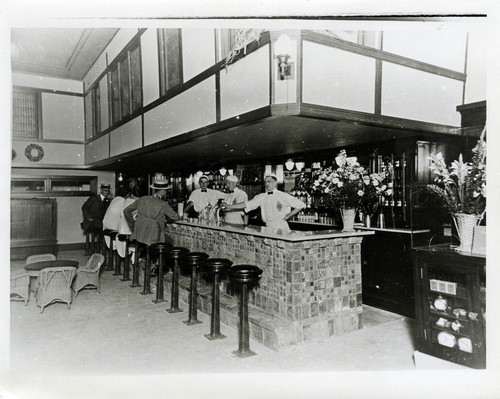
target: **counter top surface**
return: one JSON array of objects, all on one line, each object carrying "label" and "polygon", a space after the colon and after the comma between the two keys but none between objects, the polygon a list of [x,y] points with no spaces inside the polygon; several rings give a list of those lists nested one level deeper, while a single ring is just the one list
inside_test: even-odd
[{"label": "counter top surface", "polygon": [[297,242],[324,239],[329,239],[355,237],[370,235],[374,235],[374,231],[365,231],[343,232],[339,229],[311,231],[297,231],[293,230],[285,231],[281,229],[277,229],[261,226],[255,226],[251,225],[247,226],[242,226],[219,222],[210,223],[206,222],[197,222],[179,221],[175,223],[181,225],[211,229],[221,231],[258,236],[269,238],[278,239],[285,241]]},{"label": "counter top surface", "polygon": [[457,247],[446,243],[444,244],[436,244],[434,245],[415,247],[411,249],[416,252],[426,253],[443,254],[455,256],[460,256],[480,258],[486,259],[486,255],[482,254],[472,253],[463,252],[454,250]]},{"label": "counter top surface", "polygon": [[371,231],[378,232],[390,232],[394,233],[411,234],[419,234],[428,233],[431,231],[428,229],[413,229],[413,230],[409,228],[382,228],[374,227],[356,226],[355,224],[355,228],[361,230]]}]

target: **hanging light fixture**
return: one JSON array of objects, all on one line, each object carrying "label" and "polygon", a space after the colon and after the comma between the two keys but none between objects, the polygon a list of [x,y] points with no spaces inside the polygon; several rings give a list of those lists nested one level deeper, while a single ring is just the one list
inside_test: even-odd
[{"label": "hanging light fixture", "polygon": [[291,159],[289,159],[285,162],[285,166],[288,171],[290,171],[294,168],[295,164],[293,160]]},{"label": "hanging light fixture", "polygon": [[304,168],[305,164],[304,162],[297,162],[296,161],[295,166],[299,172]]},{"label": "hanging light fixture", "polygon": [[219,171],[219,172],[221,176],[225,176],[227,172],[227,171],[224,166],[220,168]]},{"label": "hanging light fixture", "polygon": [[118,177],[118,181],[121,182],[123,181],[123,177],[122,173],[119,173]]}]

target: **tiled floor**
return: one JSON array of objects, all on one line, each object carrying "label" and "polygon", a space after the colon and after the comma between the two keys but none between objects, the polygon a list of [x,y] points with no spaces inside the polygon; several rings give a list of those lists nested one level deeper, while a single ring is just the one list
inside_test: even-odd
[{"label": "tiled floor", "polygon": [[[94,290],[82,290],[68,311],[66,304],[56,303],[48,306],[42,315],[32,299],[26,307],[23,302],[11,302],[11,381],[28,376],[40,386],[55,376],[79,379],[94,376],[111,380],[115,376],[142,376],[148,379],[162,374],[167,380],[178,375],[192,376],[194,385],[201,375],[211,374],[211,382],[220,378],[222,373],[245,378],[262,373],[290,377],[298,372],[316,377],[329,372],[415,371],[413,356],[414,348],[414,320],[380,310],[364,306],[364,328],[353,333],[330,338],[321,342],[305,343],[275,351],[253,341],[250,346],[258,356],[241,359],[230,353],[238,347],[236,330],[222,324],[221,331],[228,338],[211,342],[203,336],[209,332],[210,322],[208,315],[198,313],[202,324],[189,327],[181,322],[187,318],[187,304],[180,302],[186,312],[175,314],[166,313],[169,303],[153,304],[154,295],[142,296],[140,287],[130,288],[130,282],[123,282],[109,270],[101,275],[102,286],[100,295]],[[58,255],[58,258],[86,261],[79,250]],[[12,269],[22,269],[24,262],[12,262]],[[348,372],[346,379],[353,378]]]}]

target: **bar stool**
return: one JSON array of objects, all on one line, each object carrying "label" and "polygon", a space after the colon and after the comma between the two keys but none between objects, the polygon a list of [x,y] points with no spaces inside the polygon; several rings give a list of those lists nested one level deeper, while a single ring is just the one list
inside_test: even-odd
[{"label": "bar stool", "polygon": [[156,299],[151,301],[154,303],[158,303],[165,302],[163,290],[163,272],[165,261],[165,257],[169,251],[172,246],[164,242],[156,242],[149,245],[149,250],[152,255],[156,255],[158,260],[157,286],[156,295]]},{"label": "bar stool", "polygon": [[[123,278],[119,280],[121,281],[130,281],[129,272],[129,239],[130,234],[118,234],[117,236],[117,240],[121,242],[125,242],[125,252],[124,263]],[[119,269],[120,268],[121,260],[119,256],[118,260],[118,264],[117,269]]]},{"label": "bar stool", "polygon": [[175,313],[182,312],[178,305],[179,297],[179,284],[178,286],[179,278],[179,261],[181,257],[190,251],[186,248],[182,247],[174,247],[167,253],[166,257],[172,267],[172,271],[173,273],[172,278],[171,301],[171,305],[170,309],[165,310],[170,313]]},{"label": "bar stool", "polygon": [[146,259],[144,271],[143,290],[140,294],[143,295],[147,295],[153,293],[151,292],[150,283],[150,246],[144,243],[140,243],[141,245],[146,247]]},{"label": "bar stool", "polygon": [[[116,254],[115,243],[114,245],[117,235],[118,235],[117,231],[113,230],[109,233],[110,240],[109,253],[109,255],[110,261],[107,266],[107,270],[115,270],[117,267],[116,262],[117,264]],[[116,271],[115,273],[112,275],[116,275]]]},{"label": "bar stool", "polygon": [[213,274],[213,279],[212,304],[211,321],[210,334],[205,334],[205,337],[210,340],[221,339],[226,337],[220,333],[220,312],[219,289],[219,284],[220,274],[228,270],[233,262],[228,259],[220,258],[210,258],[201,263],[201,270]]},{"label": "bar stool", "polygon": [[237,265],[230,268],[228,272],[229,280],[232,283],[238,284],[241,286],[240,299],[240,310],[239,333],[239,347],[237,351],[231,352],[239,357],[247,357],[257,354],[249,349],[249,330],[248,307],[248,286],[258,282],[263,272],[261,269],[253,265]]},{"label": "bar stool", "polygon": [[[110,262],[112,265],[112,246],[113,240],[111,237],[112,232],[116,233],[116,231],[111,229],[104,229],[103,231],[103,235],[104,237],[108,237],[110,240],[110,245],[108,249],[102,251],[104,256],[105,256],[105,260],[106,270],[112,270],[112,266],[110,269]],[[105,244],[104,247],[105,249]]]},{"label": "bar stool", "polygon": [[133,245],[134,251],[134,260],[132,274],[132,284],[129,286],[132,288],[139,286],[139,250],[140,244],[134,239],[130,239],[132,238],[128,237],[129,247]]},{"label": "bar stool", "polygon": [[198,268],[201,263],[208,258],[208,254],[201,252],[189,252],[181,256],[181,265],[191,268],[191,285],[189,299],[189,313],[188,320],[183,322],[187,325],[193,325],[203,323],[197,319],[197,280]]}]

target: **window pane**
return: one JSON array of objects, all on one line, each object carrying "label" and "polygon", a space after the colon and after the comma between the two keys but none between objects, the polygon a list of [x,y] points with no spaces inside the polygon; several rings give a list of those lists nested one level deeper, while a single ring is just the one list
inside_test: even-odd
[{"label": "window pane", "polygon": [[99,85],[97,85],[92,91],[92,99],[93,111],[92,115],[93,127],[93,136],[98,134],[101,130],[100,125],[100,94]]},{"label": "window pane", "polygon": [[13,91],[13,102],[12,123],[13,135],[16,136],[38,138],[38,98],[37,93],[33,93],[20,91]]},{"label": "window pane", "polygon": [[131,93],[132,97],[131,101],[132,105],[132,111],[139,109],[142,105],[142,79],[140,57],[140,50],[139,46],[130,51],[130,67],[131,89]]},{"label": "window pane", "polygon": [[161,71],[161,94],[163,95],[170,89],[182,83],[181,47],[180,43],[181,37],[181,33],[180,29],[162,29],[160,37],[161,64],[162,62]]},{"label": "window pane", "polygon": [[92,91],[86,96],[85,97],[84,101],[85,107],[85,137],[86,139],[90,139],[94,135],[93,126],[93,95]]},{"label": "window pane", "polygon": [[118,69],[117,65],[114,69],[110,71],[110,86],[111,96],[112,110],[111,108],[112,114],[112,123],[117,123],[120,119],[120,111],[119,92]]},{"label": "window pane", "polygon": [[128,59],[126,55],[125,57],[119,64],[120,77],[121,103],[121,114],[122,118],[130,114],[130,83],[129,74]]}]

